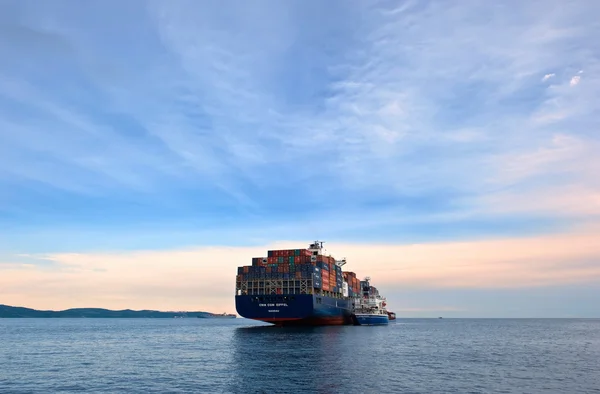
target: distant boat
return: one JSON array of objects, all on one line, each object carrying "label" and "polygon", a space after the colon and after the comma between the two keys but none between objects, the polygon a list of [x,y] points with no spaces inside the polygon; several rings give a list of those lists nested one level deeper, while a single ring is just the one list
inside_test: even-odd
[{"label": "distant boat", "polygon": [[225,312],[221,314],[209,314],[206,316],[198,316],[198,318],[206,318],[204,317],[213,318],[237,318],[237,315],[233,314],[228,314]]}]

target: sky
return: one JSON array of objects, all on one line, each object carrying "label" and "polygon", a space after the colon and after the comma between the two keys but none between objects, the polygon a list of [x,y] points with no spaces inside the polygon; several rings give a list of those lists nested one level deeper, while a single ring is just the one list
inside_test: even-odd
[{"label": "sky", "polygon": [[348,259],[347,267],[362,277],[369,275],[400,317],[600,317],[600,23],[600,3],[592,0],[496,1],[271,1],[210,3],[193,1],[4,1],[0,7],[0,303],[43,309],[87,308],[233,311],[236,268],[276,247],[300,248],[321,239],[331,254]]}]

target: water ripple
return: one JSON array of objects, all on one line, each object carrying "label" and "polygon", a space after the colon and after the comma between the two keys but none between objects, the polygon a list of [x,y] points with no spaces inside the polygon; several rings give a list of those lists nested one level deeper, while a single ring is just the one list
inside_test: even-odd
[{"label": "water ripple", "polygon": [[260,326],[242,319],[2,319],[0,323],[0,393],[112,393],[116,392],[139,393],[362,393],[596,393],[600,392],[600,320],[526,320],[458,319],[404,320],[386,327],[354,327],[280,328]]}]

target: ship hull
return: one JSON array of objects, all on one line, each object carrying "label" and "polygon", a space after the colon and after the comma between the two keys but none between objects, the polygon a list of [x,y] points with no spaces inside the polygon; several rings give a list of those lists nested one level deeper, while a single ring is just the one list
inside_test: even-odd
[{"label": "ship hull", "polygon": [[309,294],[301,294],[287,295],[283,294],[275,296],[236,295],[236,309],[239,315],[246,318],[270,323],[281,326],[313,326],[336,325],[348,325],[353,324],[352,317],[352,300]]},{"label": "ship hull", "polygon": [[356,314],[356,321],[358,325],[387,325],[389,322],[389,318],[387,314]]}]

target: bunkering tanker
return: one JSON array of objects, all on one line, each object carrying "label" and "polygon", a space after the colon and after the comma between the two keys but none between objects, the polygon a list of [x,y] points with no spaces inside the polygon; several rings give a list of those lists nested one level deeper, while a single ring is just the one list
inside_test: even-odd
[{"label": "bunkering tanker", "polygon": [[251,266],[238,267],[238,273],[236,277],[236,292],[235,301],[238,314],[246,318],[267,322],[282,326],[317,325],[337,325],[356,324],[354,309],[357,297],[361,297],[361,282],[353,272],[346,272],[341,269],[346,263],[345,259],[336,260],[331,256],[324,255],[323,242],[315,241],[307,249],[269,250],[267,257],[253,257]]}]

